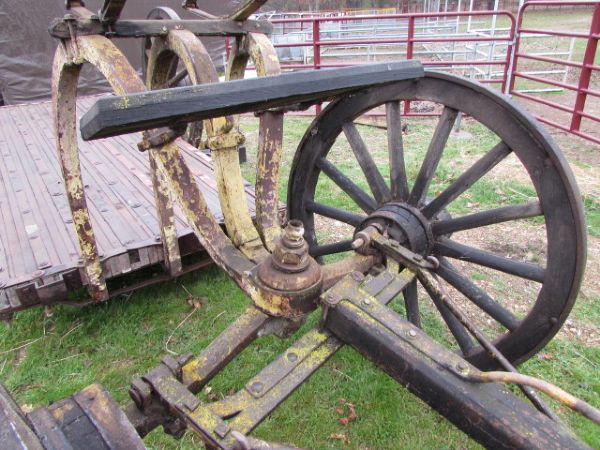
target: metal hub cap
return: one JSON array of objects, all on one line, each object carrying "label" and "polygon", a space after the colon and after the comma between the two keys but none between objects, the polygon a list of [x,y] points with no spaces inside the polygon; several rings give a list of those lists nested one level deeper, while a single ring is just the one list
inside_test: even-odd
[{"label": "metal hub cap", "polygon": [[374,212],[357,228],[357,232],[362,230],[371,225],[375,226],[391,238],[414,252],[425,255],[430,251],[433,243],[433,238],[429,221],[421,214],[419,210],[405,203],[388,203],[383,206]]}]

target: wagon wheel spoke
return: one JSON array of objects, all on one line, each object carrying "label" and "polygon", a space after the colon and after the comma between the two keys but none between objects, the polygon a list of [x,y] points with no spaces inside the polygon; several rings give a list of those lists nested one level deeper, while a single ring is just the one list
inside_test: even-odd
[{"label": "wagon wheel spoke", "polygon": [[[504,97],[482,86],[446,74],[426,73],[423,78],[369,89],[331,102],[303,137],[292,170],[288,207],[292,216],[309,224],[307,238],[316,254],[330,254],[335,251],[349,250],[349,242],[320,241],[317,237],[321,220],[315,225],[314,216],[346,224],[340,230],[356,227],[353,234],[371,225],[403,247],[424,257],[435,256],[441,262],[436,271],[442,290],[424,293],[419,280],[405,287],[403,294],[407,319],[426,328],[429,323],[423,320],[428,309],[421,296],[431,297],[444,328],[448,328],[468,360],[482,369],[494,369],[498,362],[469,336],[464,327],[444,306],[442,291],[446,286],[475,321],[484,320],[483,327],[496,347],[513,363],[519,363],[530,357],[555,335],[572,306],[585,261],[585,228],[581,203],[571,175],[554,143],[540,131],[539,127]],[[448,140],[457,117],[463,112],[483,131],[475,137],[482,143],[495,138],[497,144],[490,147],[433,196],[433,187],[449,149]],[[441,113],[425,150],[416,177],[408,176],[409,154],[402,128],[401,106],[410,101],[439,105]],[[536,197],[517,204],[501,204],[459,215],[454,205],[469,193],[480,202],[493,199],[487,195],[487,179],[493,186],[497,167],[507,165],[509,170],[522,170],[517,179],[535,190]],[[366,135],[360,136],[354,118],[384,107],[386,114],[388,158],[390,175],[374,168],[375,154],[368,151]],[[325,159],[337,143],[344,144],[347,139],[367,182],[362,184]],[[318,183],[321,179],[337,184],[363,211],[343,206]],[[525,251],[539,247],[543,262],[528,261],[512,255],[519,243]],[[496,243],[497,232],[503,233],[503,240],[490,250],[484,245],[470,243],[471,238],[485,243],[487,232]],[[509,298],[506,285],[524,287],[527,298]],[[494,283],[480,281],[465,268],[493,276]],[[523,232],[513,232],[524,223]]]},{"label": "wagon wheel spoke", "polygon": [[503,207],[471,214],[455,218],[439,220],[432,223],[432,233],[437,236],[465,230],[467,230],[514,220],[529,218],[542,215],[542,210],[539,201],[535,201],[522,204]]},{"label": "wagon wheel spoke", "polygon": [[467,330],[458,319],[448,308],[443,302],[438,293],[431,290],[428,286],[423,283],[421,283],[427,293],[438,310],[449,330],[458,344],[463,354],[467,355],[476,347],[468,331]]},{"label": "wagon wheel spoke", "polygon": [[535,264],[519,261],[497,255],[493,253],[482,250],[459,243],[446,238],[442,238],[434,244],[434,253],[441,256],[447,256],[451,258],[473,263],[523,278],[538,282],[543,284],[545,277],[545,268]]},{"label": "wagon wheel spoke", "polygon": [[184,79],[185,79],[188,75],[187,69],[184,68],[178,72],[172,77],[168,80],[167,85],[167,87],[175,87]]},{"label": "wagon wheel spoke", "polygon": [[444,258],[440,258],[440,266],[436,272],[441,278],[461,293],[474,304],[507,329],[511,331],[517,328],[519,321],[512,313],[481,289],[474,283],[460,273],[460,271]]},{"label": "wagon wheel spoke", "polygon": [[340,253],[352,250],[352,240],[345,240],[331,244],[317,245],[310,247],[310,254],[315,258],[333,254]]},{"label": "wagon wheel spoke", "polygon": [[422,212],[426,218],[430,218],[434,216],[468,189],[478,180],[481,178],[511,153],[511,149],[503,142],[501,142],[477,161],[434,199],[428,204],[423,207]]},{"label": "wagon wheel spoke", "polygon": [[418,297],[417,284],[416,280],[412,280],[407,286],[404,290],[403,293],[407,319],[417,327],[421,328],[421,324],[419,308]]},{"label": "wagon wheel spoke", "polygon": [[326,217],[337,220],[356,227],[363,221],[365,220],[367,216],[354,213],[330,206],[310,201],[306,201],[306,210],[320,215]]},{"label": "wagon wheel spoke", "polygon": [[441,159],[444,149],[458,113],[458,111],[449,107],[444,107],[425,156],[424,160],[416,179],[408,199],[409,205],[418,206],[425,199],[436,169]]},{"label": "wagon wheel spoke", "polygon": [[321,157],[316,162],[317,167],[324,173],[353,200],[360,208],[369,213],[375,210],[377,207],[375,200],[358,186],[329,161]]},{"label": "wagon wheel spoke", "polygon": [[401,110],[399,101],[395,101],[386,103],[386,119],[390,168],[390,173],[391,195],[394,200],[405,201],[408,197],[409,192],[405,165],[402,135]]},{"label": "wagon wheel spoke", "polygon": [[382,204],[390,200],[391,196],[390,191],[384,179],[371,156],[367,147],[353,122],[347,122],[342,127],[345,135],[367,181],[377,203]]}]

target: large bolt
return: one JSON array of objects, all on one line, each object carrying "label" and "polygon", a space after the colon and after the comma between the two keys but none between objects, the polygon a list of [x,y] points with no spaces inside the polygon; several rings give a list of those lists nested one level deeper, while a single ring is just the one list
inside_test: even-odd
[{"label": "large bolt", "polygon": [[468,367],[469,368],[466,362],[462,361],[460,361],[457,365],[457,367],[460,372],[464,372],[468,371]]},{"label": "large bolt", "polygon": [[273,252],[273,261],[278,268],[285,271],[295,272],[304,270],[308,263],[308,246],[303,237],[304,229],[302,222],[298,220],[290,220],[286,226],[282,235]]},{"label": "large bolt", "polygon": [[304,242],[304,230],[303,223],[299,220],[289,220],[284,230],[283,238],[285,239],[287,245],[297,246],[301,246]]},{"label": "large bolt", "polygon": [[361,272],[353,271],[351,274],[352,279],[358,282],[364,281],[365,277]]},{"label": "large bolt", "polygon": [[259,381],[257,381],[251,384],[250,388],[254,394],[260,394],[263,389],[264,385]]}]

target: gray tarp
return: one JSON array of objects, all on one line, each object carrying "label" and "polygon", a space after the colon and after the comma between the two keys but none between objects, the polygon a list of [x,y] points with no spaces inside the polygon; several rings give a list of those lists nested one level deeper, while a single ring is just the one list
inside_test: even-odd
[{"label": "gray tarp", "polygon": [[[6,104],[16,104],[42,100],[50,98],[51,68],[57,41],[48,34],[47,29],[53,18],[65,15],[64,0],[0,0],[0,91]],[[175,10],[183,19],[195,18],[181,8],[181,0],[128,0],[121,17],[125,19],[144,19],[154,6],[168,6]],[[94,69],[87,67],[82,73],[80,81],[80,95],[105,92],[109,89],[106,83]],[[140,70],[142,39],[115,39],[115,43],[126,55],[136,69]],[[199,6],[208,12],[217,15],[224,15],[239,2],[225,0],[223,1],[199,1]],[[225,41],[220,37],[203,39],[217,67],[221,67]],[[103,2],[99,0],[86,0],[86,7],[94,12],[98,11]]]}]

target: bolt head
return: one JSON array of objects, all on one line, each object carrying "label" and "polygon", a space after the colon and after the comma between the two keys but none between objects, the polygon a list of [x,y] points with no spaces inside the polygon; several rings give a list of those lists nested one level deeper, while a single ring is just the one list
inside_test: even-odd
[{"label": "bolt head", "polygon": [[409,329],[408,335],[411,337],[416,337],[417,333],[415,330],[411,329],[410,331]]},{"label": "bolt head", "polygon": [[371,305],[371,300],[369,298],[365,298],[363,301],[364,304],[368,306],[369,305]]},{"label": "bolt head", "polygon": [[262,391],[264,387],[263,383],[257,381],[253,383],[252,384],[250,387],[252,391],[253,392],[257,394],[261,392]]},{"label": "bolt head", "polygon": [[324,300],[325,303],[329,305],[331,305],[335,304],[335,298],[333,294],[329,293],[330,294],[325,295]]},{"label": "bolt head", "polygon": [[225,423],[221,423],[215,428],[215,432],[219,437],[223,439],[227,434],[229,432],[229,428]]},{"label": "bolt head", "polygon": [[354,271],[351,274],[352,279],[356,281],[360,281],[364,280],[364,276],[362,273]]}]

